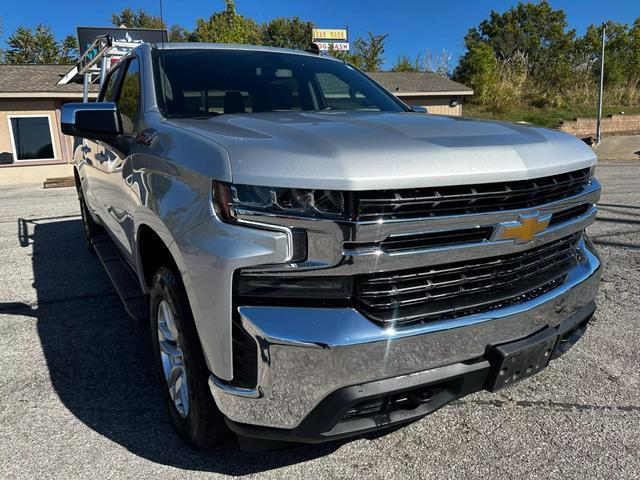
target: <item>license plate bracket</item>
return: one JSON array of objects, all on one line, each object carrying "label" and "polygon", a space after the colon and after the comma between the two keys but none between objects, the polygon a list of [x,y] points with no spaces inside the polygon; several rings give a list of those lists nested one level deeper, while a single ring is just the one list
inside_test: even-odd
[{"label": "license plate bracket", "polygon": [[500,345],[488,347],[487,356],[491,366],[486,386],[487,390],[496,391],[536,374],[547,366],[558,338],[556,328],[546,327],[537,333],[524,339]]}]

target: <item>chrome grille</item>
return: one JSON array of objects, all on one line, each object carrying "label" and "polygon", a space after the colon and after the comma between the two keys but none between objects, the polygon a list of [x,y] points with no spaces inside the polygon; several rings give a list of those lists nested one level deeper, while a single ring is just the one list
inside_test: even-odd
[{"label": "chrome grille", "polygon": [[589,168],[571,172],[528,180],[470,185],[411,189],[354,192],[355,217],[359,220],[374,220],[381,219],[430,217],[488,212],[535,207],[581,193],[585,189],[589,181]]},{"label": "chrome grille", "polygon": [[526,251],[508,255],[395,272],[379,273],[358,276],[354,279],[356,303],[359,309],[370,318],[381,323],[403,323],[435,320],[467,315],[525,301],[546,292],[562,283],[567,272],[575,265],[580,234],[573,235]]}]

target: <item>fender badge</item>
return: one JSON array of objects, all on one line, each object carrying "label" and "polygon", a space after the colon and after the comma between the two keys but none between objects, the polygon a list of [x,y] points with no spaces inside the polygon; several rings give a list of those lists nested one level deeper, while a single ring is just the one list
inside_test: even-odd
[{"label": "fender badge", "polygon": [[156,131],[152,129],[148,130],[145,130],[138,133],[136,137],[136,143],[149,147],[151,147],[156,140],[158,135]]}]

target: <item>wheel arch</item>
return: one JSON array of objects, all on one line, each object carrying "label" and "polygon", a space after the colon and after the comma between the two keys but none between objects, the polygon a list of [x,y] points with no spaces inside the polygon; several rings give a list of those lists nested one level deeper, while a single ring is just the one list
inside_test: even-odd
[{"label": "wheel arch", "polygon": [[178,279],[183,283],[188,303],[194,317],[195,328],[198,335],[208,368],[212,370],[213,361],[209,352],[202,343],[201,329],[194,307],[196,300],[191,285],[191,278],[187,273],[179,249],[175,242],[167,243],[159,232],[147,223],[142,223],[136,229],[136,245],[137,271],[141,287],[145,294],[149,294],[152,286],[153,278],[158,269],[162,266],[172,269]]},{"label": "wheel arch", "polygon": [[77,190],[80,190],[82,187],[80,176],[78,170],[78,169],[74,164],[73,170],[75,185]]},{"label": "wheel arch", "polygon": [[179,278],[182,276],[181,271],[175,258],[168,245],[156,231],[149,225],[145,223],[138,226],[136,234],[136,252],[138,268],[138,275],[144,292],[146,293],[150,290],[154,275],[161,265],[172,269]]}]

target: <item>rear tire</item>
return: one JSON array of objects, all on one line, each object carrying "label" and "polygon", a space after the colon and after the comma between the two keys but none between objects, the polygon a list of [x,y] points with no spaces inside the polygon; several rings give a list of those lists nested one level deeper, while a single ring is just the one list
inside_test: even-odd
[{"label": "rear tire", "polygon": [[209,372],[203,354],[183,284],[173,271],[165,267],[160,267],[153,279],[150,295],[150,320],[155,364],[172,425],[183,440],[198,450],[209,450],[223,441],[229,434],[222,414],[215,404],[208,385]]},{"label": "rear tire", "polygon": [[102,231],[102,227],[94,221],[86,203],[81,185],[77,185],[78,199],[79,201],[84,233],[86,246],[93,254],[94,250],[92,244],[92,239]]}]

